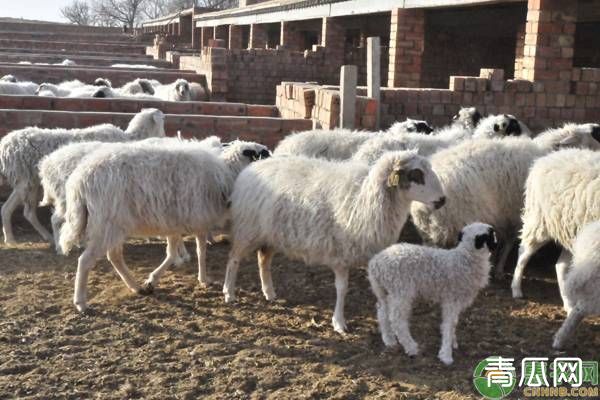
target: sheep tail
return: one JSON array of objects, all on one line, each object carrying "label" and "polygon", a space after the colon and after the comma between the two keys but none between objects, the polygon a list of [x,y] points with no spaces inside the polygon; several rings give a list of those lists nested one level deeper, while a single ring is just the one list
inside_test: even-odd
[{"label": "sheep tail", "polygon": [[65,222],[61,229],[59,243],[63,254],[67,255],[74,246],[80,243],[86,228],[88,212],[86,203],[80,191],[67,191],[67,208],[65,218]]}]

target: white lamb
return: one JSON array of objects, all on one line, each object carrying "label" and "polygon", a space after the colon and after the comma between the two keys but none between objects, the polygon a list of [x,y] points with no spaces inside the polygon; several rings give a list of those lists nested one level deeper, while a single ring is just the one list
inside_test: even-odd
[{"label": "white lamb", "polygon": [[[82,240],[85,244],[85,250],[79,258],[75,284],[74,303],[80,312],[87,308],[87,277],[97,260],[105,254],[128,287],[138,294],[152,289],[155,275],[159,276],[162,272],[176,257],[177,250],[175,246],[167,246],[167,258],[159,268],[152,273],[144,290],[135,282],[123,259],[122,248],[126,239],[131,236],[145,237],[158,235],[169,236],[193,234],[198,238],[204,238],[208,230],[223,223],[228,216],[229,197],[237,174],[249,163],[258,159],[266,147],[255,143],[235,141],[223,151],[229,153],[229,157],[219,157],[201,144],[187,143],[177,146],[150,146],[130,145],[117,149],[100,149],[84,159],[75,169],[66,182],[66,221],[61,230],[60,243],[62,251],[66,254]],[[200,283],[208,283],[204,262],[200,261]],[[198,260],[205,259],[205,247],[199,249]],[[205,246],[205,240],[196,243]]]},{"label": "white lamb", "polygon": [[3,79],[0,83],[0,95],[21,95],[19,96],[35,95],[39,84],[33,82],[27,81],[21,82],[15,81],[13,82],[10,77],[3,77]]},{"label": "white lamb", "polygon": [[547,242],[553,241],[560,245],[563,249],[556,265],[557,279],[561,295],[566,311],[570,310],[572,305],[564,289],[565,276],[572,258],[573,242],[579,230],[587,224],[600,219],[600,152],[590,150],[568,149],[553,153],[536,161],[529,174],[525,187],[525,201],[522,216],[522,224],[521,243],[517,265],[513,276],[512,287],[513,297],[522,297],[521,283],[525,267],[531,256]]},{"label": "white lamb", "polygon": [[190,87],[189,82],[184,79],[179,79],[174,82],[170,84],[163,85],[159,85],[154,87],[156,97],[164,101],[190,101],[191,99]]},{"label": "white lamb", "polygon": [[442,310],[442,320],[441,327],[442,341],[438,357],[445,365],[453,364],[452,349],[457,348],[456,329],[460,313],[472,304],[480,290],[488,284],[489,274],[491,267],[489,260],[491,252],[496,248],[497,242],[493,228],[489,225],[481,223],[473,223],[463,228],[459,236],[457,247],[450,249],[443,249],[407,244],[398,244],[390,246],[373,257],[368,264],[368,276],[372,290],[377,298],[377,315],[383,341],[386,346],[392,347],[400,343],[409,356],[416,356],[419,352],[418,345],[410,334],[409,322],[414,301],[420,298],[439,304]]},{"label": "white lamb", "polygon": [[532,133],[524,123],[518,120],[515,116],[507,114],[502,114],[500,115],[491,115],[480,120],[480,121],[473,133],[473,138],[486,138],[512,136],[526,136],[531,137]]},{"label": "white lamb", "polygon": [[270,270],[273,255],[277,250],[292,259],[300,259],[308,265],[326,265],[334,271],[337,297],[332,323],[336,332],[345,333],[344,303],[348,285],[349,270],[354,267],[365,266],[374,254],[396,241],[407,218],[411,201],[419,201],[437,209],[444,204],[445,199],[438,180],[428,161],[414,152],[393,152],[387,154],[371,167],[358,162],[337,162],[297,156],[277,157],[252,165],[240,174],[231,197],[232,226],[231,231],[232,243],[223,290],[226,303],[235,300],[235,283],[240,261],[250,253],[258,249],[258,260],[263,293],[268,301],[275,297]]},{"label": "white lamb", "polygon": [[74,80],[62,82],[60,84],[44,83],[40,84],[36,92],[37,96],[58,97],[75,97],[77,98],[92,97],[99,87],[111,87],[111,81],[105,78],[98,78],[91,84],[87,84],[76,79]]},{"label": "white lamb", "polygon": [[565,286],[565,293],[572,306],[565,321],[555,335],[553,345],[554,349],[561,349],[572,336],[580,322],[587,316],[600,314],[600,303],[598,296],[600,289],[600,221],[596,221],[583,227],[576,237],[573,243],[573,262],[571,268],[566,277]]},{"label": "white lamb", "polygon": [[149,137],[164,136],[164,115],[159,109],[145,109],[133,117],[125,131],[111,124],[102,124],[86,128],[66,129],[59,128],[49,129],[30,127],[11,132],[0,140],[0,174],[14,190],[2,207],[2,219],[5,243],[15,243],[11,220],[12,215],[17,206],[23,202],[25,217],[45,240],[52,242],[52,236],[40,223],[36,214],[36,208],[40,195],[40,185],[38,173],[38,163],[45,156],[67,143],[89,141],[103,141],[107,142],[137,140]]},{"label": "white lamb", "polygon": [[13,75],[12,74],[8,74],[1,77],[0,78],[0,82],[7,82],[16,83],[18,82],[17,78]]},{"label": "white lamb", "polygon": [[[502,276],[505,263],[516,240],[521,224],[520,211],[523,205],[523,189],[531,166],[536,159],[550,153],[562,142],[576,142],[580,145],[588,143],[594,130],[592,125],[574,130],[569,125],[563,130],[557,129],[533,139],[527,138],[482,139],[465,141],[455,146],[437,152],[431,158],[432,165],[439,177],[449,202],[443,209],[433,212],[415,203],[411,210],[412,219],[421,236],[427,243],[441,247],[455,246],[457,234],[463,226],[475,221],[481,221],[494,226],[503,245],[496,262],[496,276]],[[589,136],[580,140],[579,136]]]}]

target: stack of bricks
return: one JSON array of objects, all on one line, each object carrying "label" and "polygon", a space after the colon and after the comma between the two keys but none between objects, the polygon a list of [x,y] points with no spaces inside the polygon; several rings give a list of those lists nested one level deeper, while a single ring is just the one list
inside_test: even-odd
[{"label": "stack of bricks", "polygon": [[317,122],[320,127],[324,129],[332,129],[339,126],[340,106],[340,100],[339,89],[332,89],[325,88],[321,89],[318,89],[315,94],[315,104],[312,111],[312,119]]},{"label": "stack of bricks", "polygon": [[183,69],[190,69],[205,76],[210,95],[211,100],[218,101],[225,101],[227,98],[228,73],[226,56],[228,51],[223,48],[218,48],[204,47],[201,52],[200,57],[192,56],[180,56],[180,67]]},{"label": "stack of bricks", "polygon": [[283,118],[297,118],[310,119],[312,114],[312,110],[315,104],[315,93],[318,86],[311,83],[301,84],[303,83],[282,82],[276,89],[276,105],[280,113]]},{"label": "stack of bricks", "polygon": [[390,45],[389,55],[390,59],[389,71],[388,86],[393,87],[419,87],[421,82],[422,62],[424,47],[425,11],[421,9],[393,9],[391,14]]}]

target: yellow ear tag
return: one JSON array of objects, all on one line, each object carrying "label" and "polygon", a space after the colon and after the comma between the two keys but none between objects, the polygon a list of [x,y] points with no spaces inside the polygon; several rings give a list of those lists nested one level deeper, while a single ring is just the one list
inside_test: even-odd
[{"label": "yellow ear tag", "polygon": [[395,170],[393,173],[388,176],[387,185],[389,187],[395,187],[399,185],[399,175]]}]

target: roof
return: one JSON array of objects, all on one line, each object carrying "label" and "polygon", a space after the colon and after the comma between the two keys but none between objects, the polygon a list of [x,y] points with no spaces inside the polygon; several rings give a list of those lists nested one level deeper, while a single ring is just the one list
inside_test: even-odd
[{"label": "roof", "polygon": [[523,2],[527,0],[273,0],[259,3],[244,7],[211,12],[194,16],[194,24],[199,27],[204,26],[233,25],[244,25],[256,23],[268,23],[331,17],[367,14],[383,12],[387,12],[396,8],[429,8],[467,6],[517,2]]},{"label": "roof", "polygon": [[163,16],[153,19],[147,20],[142,22],[142,26],[157,26],[169,24],[175,22],[179,22],[179,18],[183,16],[187,16],[209,12],[214,11],[214,8],[197,7],[193,7],[195,8],[190,8],[179,11]]}]

